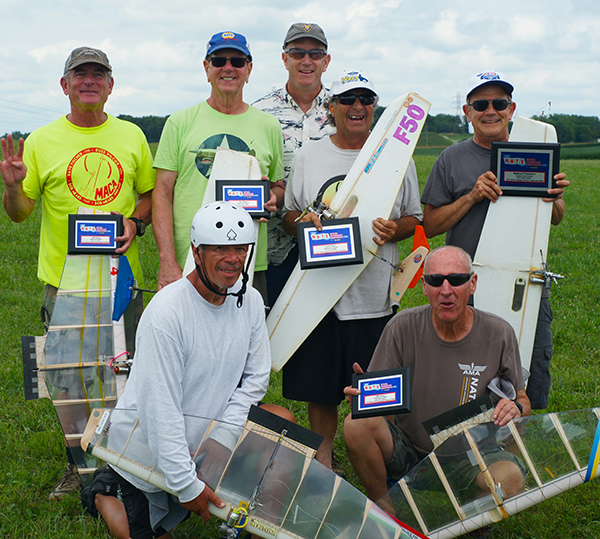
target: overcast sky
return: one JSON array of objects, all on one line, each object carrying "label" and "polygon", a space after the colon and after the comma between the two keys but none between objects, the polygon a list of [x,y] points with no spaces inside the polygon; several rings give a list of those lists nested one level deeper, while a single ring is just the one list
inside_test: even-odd
[{"label": "overcast sky", "polygon": [[254,69],[244,95],[249,103],[285,82],[287,74],[281,61],[282,39],[293,22],[317,22],[328,36],[332,61],[323,79],[328,87],[334,75],[345,68],[361,68],[372,76],[384,106],[403,93],[414,90],[432,103],[431,114],[457,113],[457,98],[463,101],[468,77],[484,69],[500,69],[516,87],[517,114],[558,113],[600,116],[600,2],[596,0],[507,0],[500,2],[448,0],[324,0],[312,2],[261,0],[248,1],[218,0],[90,0],[86,2],[67,0],[0,0],[0,14],[2,45],[0,49],[0,132],[30,131],[68,112],[68,101],[58,84],[66,58],[73,48],[86,44],[106,51],[114,69],[115,88],[105,109],[111,114],[158,115],[163,116],[207,98],[209,91],[202,65],[206,44],[212,33],[229,30],[243,33],[248,38],[254,59]]}]

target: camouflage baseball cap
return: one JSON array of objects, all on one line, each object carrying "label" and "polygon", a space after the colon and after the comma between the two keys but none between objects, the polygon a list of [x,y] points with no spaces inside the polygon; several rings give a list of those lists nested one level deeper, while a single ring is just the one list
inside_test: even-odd
[{"label": "camouflage baseball cap", "polygon": [[64,74],[78,66],[87,63],[96,63],[105,67],[108,71],[112,71],[112,68],[109,62],[107,55],[101,50],[89,47],[79,47],[72,51],[66,61],[64,70]]}]

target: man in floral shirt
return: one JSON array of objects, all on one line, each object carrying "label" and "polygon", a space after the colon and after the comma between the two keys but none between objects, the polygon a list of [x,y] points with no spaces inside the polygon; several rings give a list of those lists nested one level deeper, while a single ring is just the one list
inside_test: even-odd
[{"label": "man in floral shirt", "polygon": [[[256,101],[253,106],[275,116],[281,124],[284,140],[284,184],[287,183],[297,150],[308,140],[317,140],[335,132],[335,128],[328,124],[325,109],[323,104],[328,92],[321,82],[322,75],[326,70],[330,61],[330,56],[327,52],[328,43],[322,28],[316,24],[295,23],[289,29],[284,40],[282,58],[289,75],[285,86],[273,91]],[[268,259],[267,282],[269,306],[272,306],[286,282],[297,261],[296,239],[284,232],[281,225],[281,209],[270,220],[268,227]]]}]

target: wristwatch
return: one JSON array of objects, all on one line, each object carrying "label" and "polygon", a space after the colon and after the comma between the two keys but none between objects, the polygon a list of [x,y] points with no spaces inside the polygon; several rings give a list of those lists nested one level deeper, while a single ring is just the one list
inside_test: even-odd
[{"label": "wristwatch", "polygon": [[516,405],[519,410],[519,411],[522,417],[524,409],[522,405],[515,399],[513,401]]},{"label": "wristwatch", "polygon": [[133,217],[128,218],[136,224],[136,236],[140,237],[144,235],[146,230],[146,226],[142,220],[136,217],[131,216]]}]

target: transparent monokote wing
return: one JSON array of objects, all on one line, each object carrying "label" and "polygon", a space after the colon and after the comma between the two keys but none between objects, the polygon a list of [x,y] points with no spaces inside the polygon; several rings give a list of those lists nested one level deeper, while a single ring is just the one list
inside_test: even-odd
[{"label": "transparent monokote wing", "polygon": [[[247,531],[266,537],[312,539],[340,539],[408,539],[422,536],[404,528],[352,486],[311,457],[313,452],[299,443],[284,437],[278,447],[279,434],[249,421],[243,428],[195,417],[185,416],[187,440],[193,439],[188,448],[196,464],[198,474],[230,508],[238,507],[241,501],[250,503],[250,515]],[[164,475],[155,465],[149,450],[140,435],[137,414],[134,410],[113,409],[93,412],[83,443],[88,452],[155,486],[170,492]],[[221,511],[211,506],[211,512],[222,518],[227,518],[228,510]],[[269,467],[270,460],[277,448],[275,455]]]},{"label": "transparent monokote wing", "polygon": [[[502,427],[487,423],[465,429],[445,442],[391,488],[377,503],[393,515],[432,539],[456,537],[517,513],[529,507],[581,484],[584,480],[598,424],[599,408],[526,417]],[[499,468],[497,462],[509,462],[511,466]],[[466,477],[474,478],[469,482]]]},{"label": "transparent monokote wing", "polygon": [[79,442],[92,409],[99,407],[113,407],[117,401],[116,378],[110,367],[110,361],[113,356],[113,331],[111,317],[110,256],[67,256],[44,348],[42,369],[50,396],[56,409],[68,444],[72,447],[77,466],[82,471],[96,466],[97,462],[78,450]]}]

